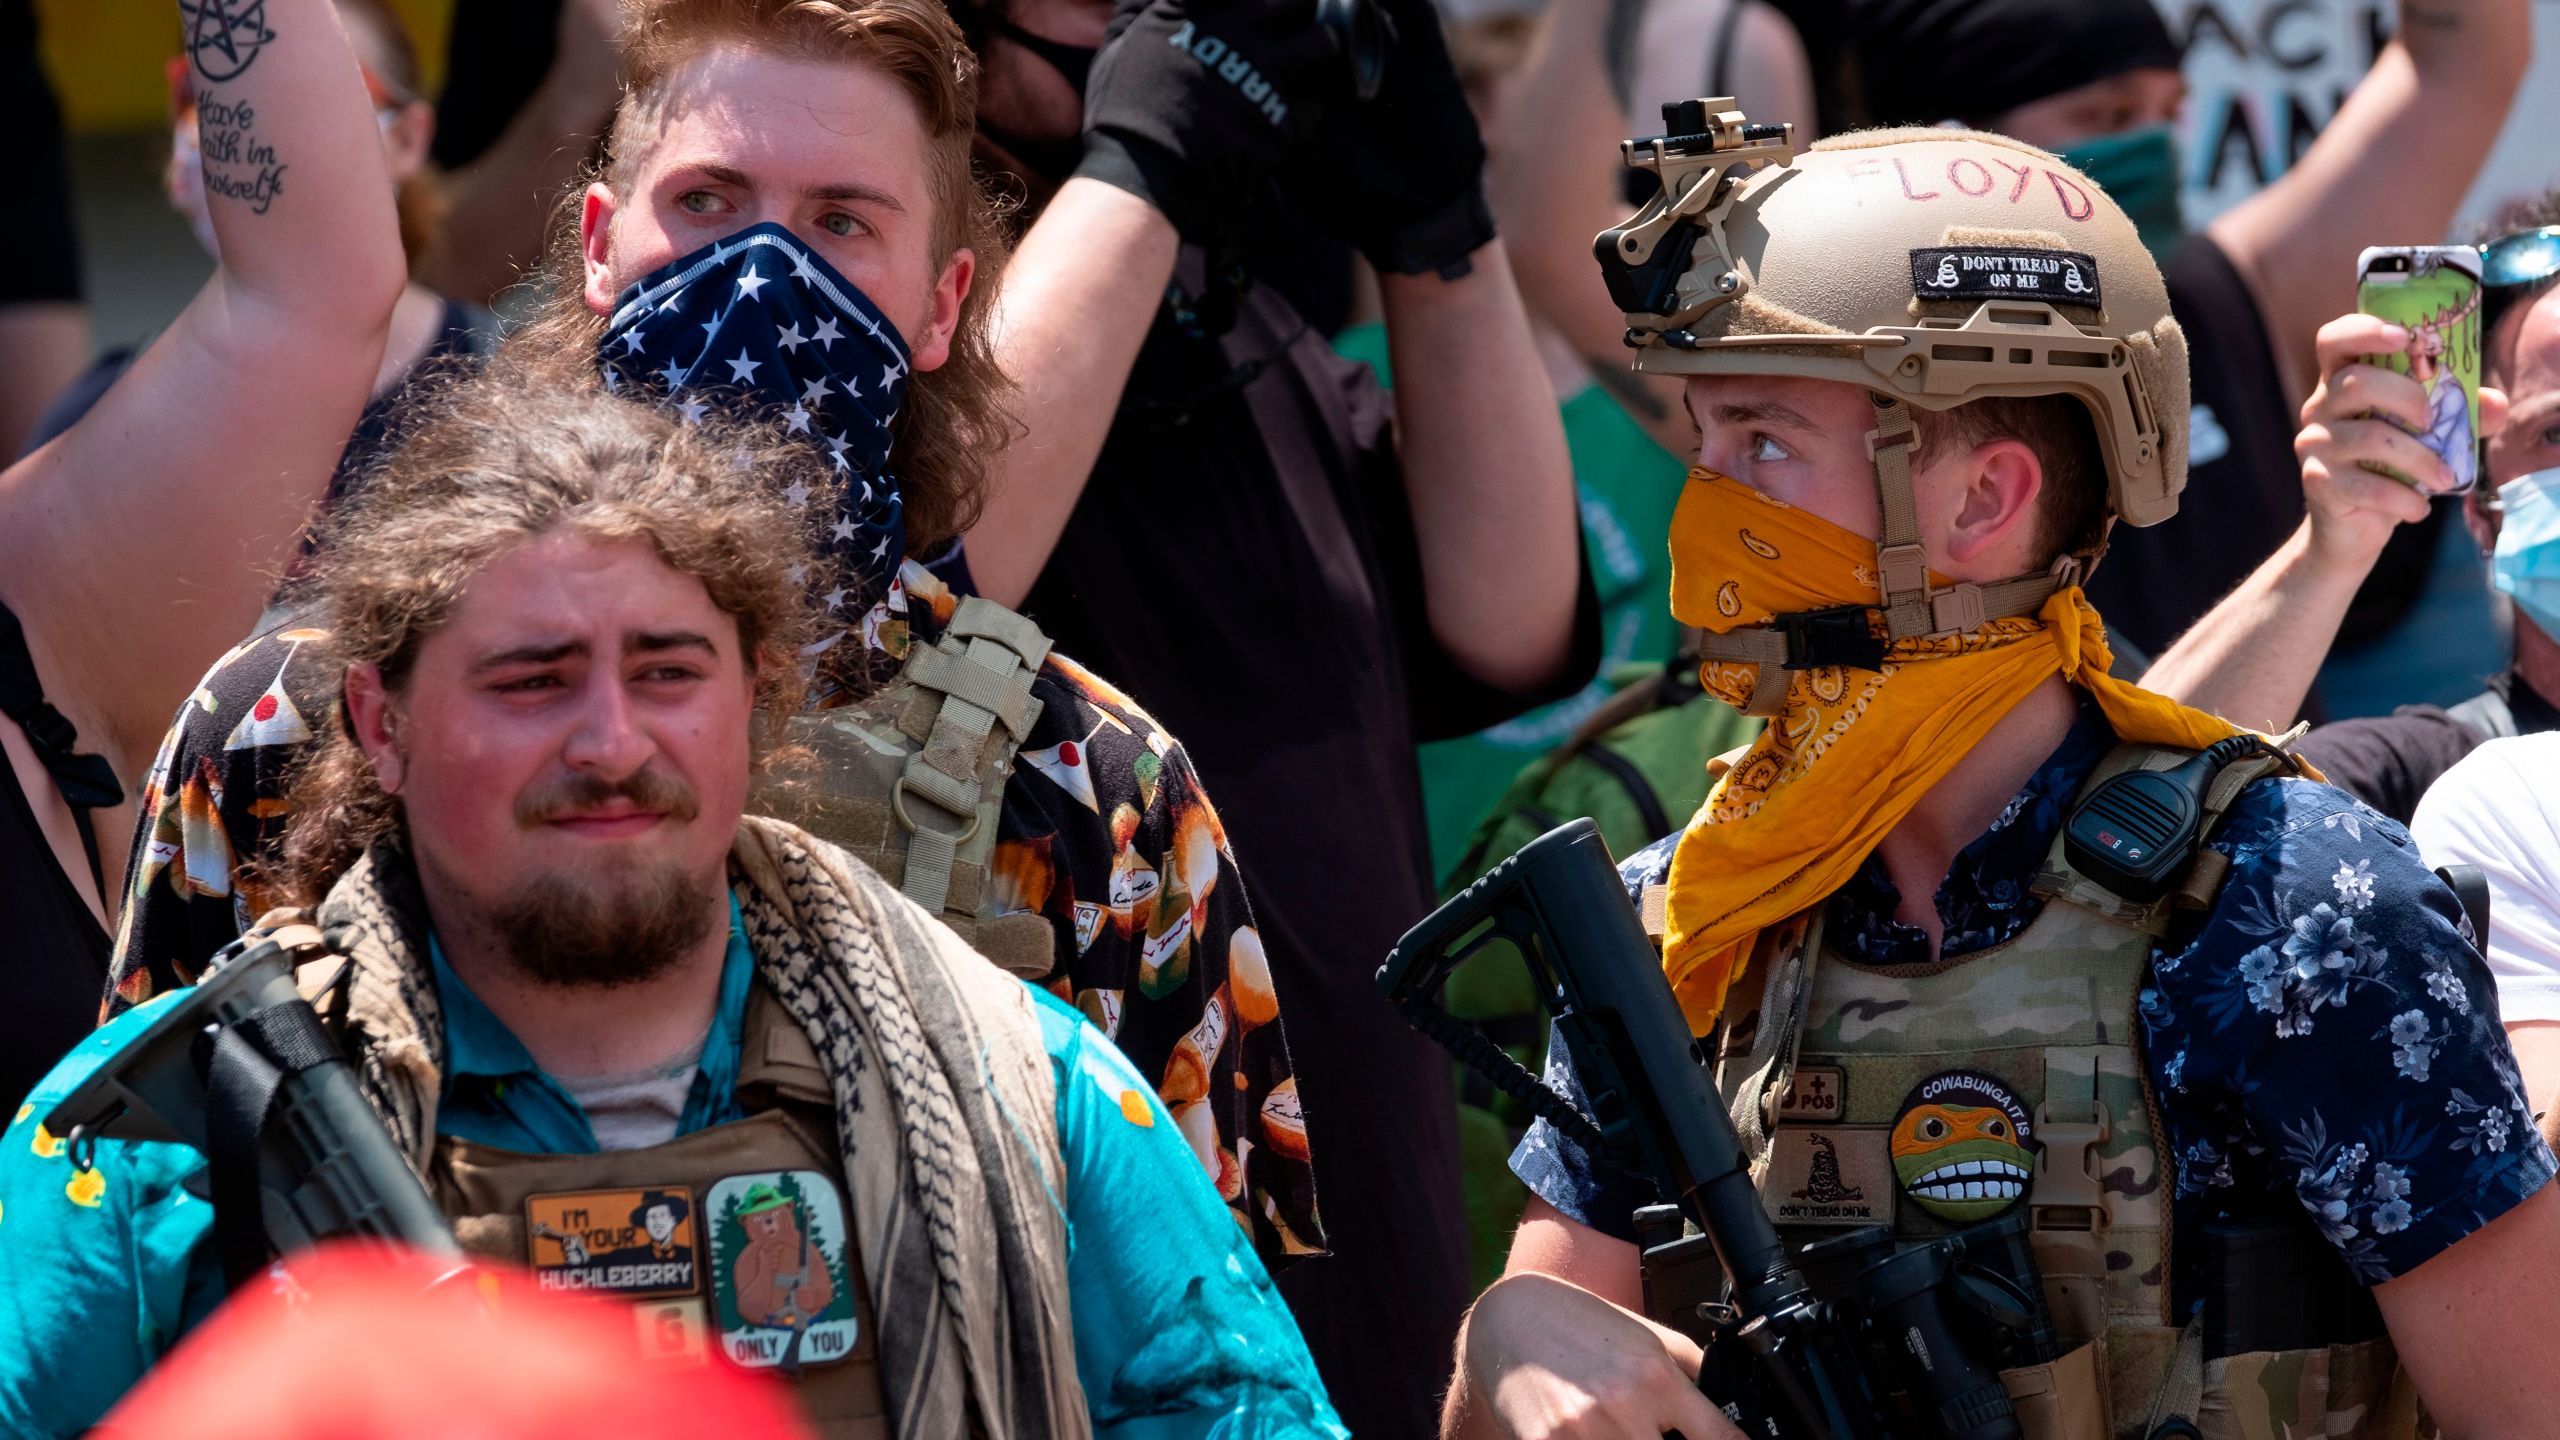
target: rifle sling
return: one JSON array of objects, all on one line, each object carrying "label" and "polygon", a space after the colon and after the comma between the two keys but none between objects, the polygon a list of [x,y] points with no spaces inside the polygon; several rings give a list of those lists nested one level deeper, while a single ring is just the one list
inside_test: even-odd
[{"label": "rifle sling", "polygon": [[287,1077],[343,1059],[310,1005],[293,1000],[254,1011],[213,1034],[206,1062],[207,1131],[216,1242],[228,1289],[236,1290],[254,1278],[267,1264],[273,1252],[265,1221],[262,1179],[263,1142],[283,1084]]}]

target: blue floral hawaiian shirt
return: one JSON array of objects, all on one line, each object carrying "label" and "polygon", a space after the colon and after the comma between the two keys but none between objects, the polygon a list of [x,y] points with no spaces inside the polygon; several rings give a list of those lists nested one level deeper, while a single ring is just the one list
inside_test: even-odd
[{"label": "blue floral hawaiian shirt", "polygon": [[[2290,1192],[2367,1285],[2402,1275],[2527,1198],[2554,1175],[2555,1159],[2536,1130],[2497,1012],[2494,987],[2455,898],[2423,862],[2403,827],[2330,786],[2282,778],[2248,786],[2208,843],[2232,862],[2214,908],[2177,926],[2154,950],[2150,980],[2140,994],[2144,1050],[2174,1167],[2177,1240],[2217,1217],[2265,1215],[2268,1197]],[[2094,704],[2085,704],[2074,729],[1989,829],[1960,852],[1935,897],[1949,958],[2012,939],[2042,910],[2027,884],[2048,853],[2069,806],[2116,738]],[[1650,1186],[1538,1122],[1511,1158],[1526,1186],[1569,1217],[1626,1240],[1632,1209],[1655,1200]],[[1900,893],[1873,856],[1831,900],[1827,933],[1860,963],[1897,966],[1929,959],[1926,934],[1893,918]],[[1632,896],[1666,876],[1677,835],[1645,849],[1620,866]],[[1580,1103],[1572,1056],[1561,1043],[1551,1047],[1546,1079]]]}]

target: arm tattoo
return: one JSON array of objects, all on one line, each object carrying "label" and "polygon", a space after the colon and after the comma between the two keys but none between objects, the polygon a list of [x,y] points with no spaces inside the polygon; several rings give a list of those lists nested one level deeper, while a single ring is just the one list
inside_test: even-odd
[{"label": "arm tattoo", "polygon": [[248,101],[221,101],[208,88],[199,90],[197,100],[199,141],[206,191],[246,203],[254,214],[265,215],[282,189],[281,180],[287,168],[272,145],[263,141],[255,128],[255,109]]},{"label": "arm tattoo", "polygon": [[187,27],[187,46],[199,74],[208,82],[230,81],[246,71],[268,43],[277,37],[265,22],[266,0],[180,0],[180,8]]}]

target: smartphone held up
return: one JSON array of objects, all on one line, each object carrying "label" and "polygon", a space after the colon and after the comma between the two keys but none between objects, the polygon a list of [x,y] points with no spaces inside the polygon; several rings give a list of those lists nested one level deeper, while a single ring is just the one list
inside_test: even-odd
[{"label": "smartphone held up", "polygon": [[[2373,358],[2373,363],[2415,379],[2427,392],[2429,422],[2423,430],[2386,416],[2442,458],[2456,479],[2448,494],[2468,493],[2477,484],[2483,292],[2480,252],[2471,246],[2368,247],[2359,258],[2359,310],[2402,327],[2410,337],[2405,349]],[[2414,478],[2385,468],[2390,477],[2414,485]]]}]

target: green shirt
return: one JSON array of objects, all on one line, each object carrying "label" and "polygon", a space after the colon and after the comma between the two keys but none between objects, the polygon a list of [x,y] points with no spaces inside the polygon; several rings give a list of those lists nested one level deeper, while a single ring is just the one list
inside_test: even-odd
[{"label": "green shirt", "polygon": [[[1669,612],[1669,524],[1687,474],[1687,463],[1661,448],[1606,390],[1589,384],[1561,402],[1560,415],[1576,482],[1585,543],[1602,618],[1601,677],[1626,661],[1663,663],[1672,653],[1677,628]],[[1559,745],[1615,691],[1605,679],[1597,678],[1581,692],[1470,736],[1419,746],[1419,761],[1435,875],[1447,877],[1478,823],[1526,764]],[[1374,323],[1348,328],[1333,341],[1339,354],[1370,364],[1384,384],[1390,380],[1385,328]]]}]

